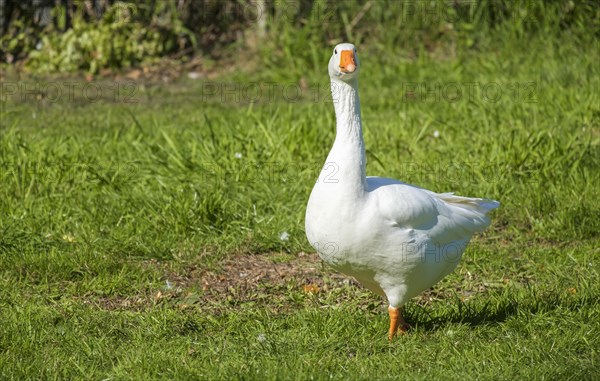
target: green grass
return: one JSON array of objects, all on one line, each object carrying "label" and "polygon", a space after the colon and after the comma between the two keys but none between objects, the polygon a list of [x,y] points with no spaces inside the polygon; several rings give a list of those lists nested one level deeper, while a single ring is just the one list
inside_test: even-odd
[{"label": "green grass", "polygon": [[[222,101],[220,93],[204,98],[210,86],[275,81],[280,85],[296,84],[301,78],[284,70],[236,74],[207,83],[187,80],[169,86],[140,84],[134,96],[137,103],[112,102],[113,93],[94,103],[76,93],[74,99],[20,101],[19,93],[2,102],[0,152],[0,378],[5,379],[503,379],[593,380],[599,368],[600,341],[600,238],[600,141],[597,49],[566,36],[552,39],[507,40],[440,60],[424,53],[415,59],[382,53],[378,47],[360,46],[362,69],[360,84],[369,174],[395,177],[437,191],[492,198],[502,201],[491,228],[473,241],[457,270],[424,296],[407,304],[406,315],[415,330],[389,344],[386,337],[388,320],[383,301],[354,284],[332,279],[329,268],[316,269],[323,282],[315,295],[302,291],[307,278],[295,275],[276,282],[260,282],[245,288],[224,263],[265,258],[275,263],[302,263],[301,251],[312,252],[303,232],[305,203],[334,137],[333,110],[328,100],[326,67],[305,73],[307,87],[298,103],[264,93],[257,103]],[[504,92],[495,103],[479,93],[450,103],[441,92],[423,97],[421,83],[450,90],[454,83],[466,90],[466,83],[497,84]],[[202,282],[223,271],[232,287],[215,290]]]}]

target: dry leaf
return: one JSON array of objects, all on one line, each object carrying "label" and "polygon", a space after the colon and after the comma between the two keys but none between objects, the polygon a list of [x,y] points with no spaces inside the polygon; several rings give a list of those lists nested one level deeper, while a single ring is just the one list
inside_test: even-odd
[{"label": "dry leaf", "polygon": [[140,78],[142,74],[142,71],[138,69],[135,69],[126,74],[126,78],[136,80]]},{"label": "dry leaf", "polygon": [[320,289],[317,285],[311,284],[307,285],[305,285],[303,286],[303,290],[305,293],[314,294],[318,293],[320,290]]}]

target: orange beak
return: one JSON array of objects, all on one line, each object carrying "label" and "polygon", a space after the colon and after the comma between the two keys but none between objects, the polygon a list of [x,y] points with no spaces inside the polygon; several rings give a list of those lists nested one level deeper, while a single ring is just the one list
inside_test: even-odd
[{"label": "orange beak", "polygon": [[355,71],[356,69],[356,63],[354,57],[354,52],[351,50],[342,50],[341,53],[340,64],[339,66],[341,71],[345,73],[351,73]]}]

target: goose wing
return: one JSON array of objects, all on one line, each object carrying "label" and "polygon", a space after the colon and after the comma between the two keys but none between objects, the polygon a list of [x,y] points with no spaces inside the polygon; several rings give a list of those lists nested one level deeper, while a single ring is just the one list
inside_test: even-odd
[{"label": "goose wing", "polygon": [[468,240],[474,233],[483,231],[491,223],[487,213],[501,205],[497,201],[479,198],[473,198],[458,196],[451,193],[437,193],[392,179],[377,177],[367,177],[368,191],[378,213],[391,224],[400,228],[414,229],[426,234],[434,242],[441,245],[459,241]]}]

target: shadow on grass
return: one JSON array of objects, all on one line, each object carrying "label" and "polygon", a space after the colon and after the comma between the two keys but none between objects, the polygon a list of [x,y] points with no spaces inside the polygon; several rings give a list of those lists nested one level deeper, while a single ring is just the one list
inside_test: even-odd
[{"label": "shadow on grass", "polygon": [[529,317],[540,314],[551,313],[557,310],[566,311],[578,311],[586,306],[600,303],[598,296],[579,296],[557,291],[548,291],[540,294],[530,289],[527,293],[520,292],[514,297],[507,298],[506,296],[500,298],[492,296],[485,301],[473,300],[466,302],[456,298],[454,303],[440,311],[427,307],[414,304],[406,307],[406,320],[414,326],[427,331],[435,331],[446,327],[452,324],[463,324],[473,327],[500,324],[514,317]]}]

